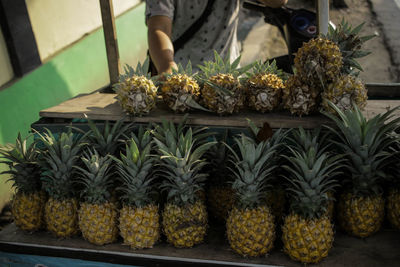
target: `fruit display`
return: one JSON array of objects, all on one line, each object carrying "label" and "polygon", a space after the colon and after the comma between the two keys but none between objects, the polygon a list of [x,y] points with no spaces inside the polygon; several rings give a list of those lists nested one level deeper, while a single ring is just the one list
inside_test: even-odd
[{"label": "fruit display", "polygon": [[382,114],[379,114],[368,120],[364,116],[358,107],[354,105],[353,109],[343,112],[332,103],[331,106],[337,113],[338,117],[328,113],[323,113],[335,122],[337,129],[328,127],[336,136],[339,139],[335,143],[346,156],[347,160],[343,166],[348,170],[342,179],[343,183],[344,191],[339,198],[337,215],[339,224],[347,233],[359,237],[367,237],[378,231],[382,224],[384,217],[384,202],[383,191],[381,184],[386,175],[383,171],[386,164],[385,161],[391,156],[388,152],[389,147],[393,144],[394,140],[391,136],[398,127],[400,119],[392,117],[395,110],[394,108]]},{"label": "fruit display", "polygon": [[135,116],[141,116],[150,112],[154,108],[156,104],[157,92],[157,88],[154,84],[150,77],[150,73],[147,72],[149,68],[149,62],[147,58],[143,64],[138,63],[136,68],[134,69],[130,66],[126,64],[125,70],[125,74],[120,75],[119,82],[113,86],[116,93],[118,101],[124,112],[131,114]]},{"label": "fruit display", "polygon": [[117,164],[117,169],[121,184],[118,190],[122,204],[122,207],[120,211],[119,224],[120,233],[124,240],[124,244],[129,245],[134,249],[151,248],[158,240],[160,235],[159,216],[158,207],[154,199],[155,191],[153,182],[154,178],[154,168],[155,158],[151,156],[154,144],[149,130],[140,127],[137,135],[132,133],[131,137],[127,142],[125,152],[120,154],[120,159],[113,157]]},{"label": "fruit display", "polygon": [[23,139],[19,133],[15,144],[0,147],[0,163],[4,163],[8,166],[9,170],[0,173],[1,174],[10,174],[11,178],[8,180],[12,182],[16,191],[12,201],[12,206],[11,208],[15,224],[21,229],[29,232],[38,230],[43,226],[44,218],[44,205],[46,201],[46,194],[42,191],[40,178],[41,174],[40,166],[38,165],[39,155],[39,151],[37,147],[37,142],[32,142],[28,147],[28,138]]},{"label": "fruit display", "polygon": [[240,152],[236,153],[233,149],[229,147],[232,153],[231,160],[234,166],[232,169],[234,176],[232,187],[235,193],[235,204],[230,212],[226,223],[227,235],[231,248],[237,253],[245,257],[250,256],[252,257],[265,255],[272,249],[275,238],[275,230],[274,217],[270,209],[265,203],[266,193],[266,189],[268,186],[268,179],[274,166],[267,164],[275,155],[275,146],[268,147],[268,142],[264,141],[257,144],[254,139],[242,135],[241,137],[234,138],[235,142]]},{"label": "fruit display", "polygon": [[85,136],[78,138],[74,137],[74,133],[70,130],[67,132],[63,132],[58,135],[53,134],[49,129],[41,135],[41,141],[46,149],[43,154],[43,159],[42,166],[44,170],[42,179],[43,187],[49,196],[49,198],[45,206],[45,216],[46,226],[48,230],[58,237],[65,238],[77,234],[79,230],[78,225],[78,202],[74,187],[76,168],[82,148],[85,144],[82,140]]},{"label": "fruit display", "polygon": [[284,252],[289,255],[292,259],[305,263],[316,263],[327,257],[333,243],[334,237],[333,226],[330,219],[327,214],[328,205],[330,200],[328,193],[334,188],[338,186],[338,182],[334,179],[338,174],[342,174],[338,170],[341,166],[341,155],[335,156],[329,154],[316,137],[311,134],[306,134],[300,129],[296,136],[302,140],[299,146],[289,147],[291,155],[287,156],[288,164],[283,167],[288,171],[285,177],[288,181],[287,190],[290,196],[289,202],[290,206],[290,210],[289,215],[285,217],[282,229],[282,238],[284,246]]},{"label": "fruit display", "polygon": [[80,228],[83,238],[96,245],[102,245],[114,242],[118,238],[117,219],[117,212],[115,204],[111,202],[111,197],[110,190],[112,183],[110,170],[111,168],[111,158],[100,156],[97,151],[88,149],[82,153],[81,160],[83,163],[83,167],[75,166],[77,173],[76,181],[82,186],[80,195],[81,199],[80,206],[78,212],[79,230]]}]

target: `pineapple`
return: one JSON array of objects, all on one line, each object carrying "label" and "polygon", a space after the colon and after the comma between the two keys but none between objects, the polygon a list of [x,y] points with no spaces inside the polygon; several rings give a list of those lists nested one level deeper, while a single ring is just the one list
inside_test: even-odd
[{"label": "pineapple", "polygon": [[173,69],[172,74],[166,74],[166,81],[162,83],[161,91],[164,102],[175,112],[179,112],[181,113],[186,112],[192,109],[197,109],[206,110],[198,104],[200,97],[200,87],[192,73],[192,66],[189,60],[185,70],[180,63],[177,70]]},{"label": "pineapple", "polygon": [[40,180],[41,172],[38,162],[39,151],[36,146],[36,141],[27,146],[28,137],[22,140],[20,133],[18,136],[15,145],[8,145],[0,148],[0,158],[6,161],[0,161],[0,163],[8,164],[9,170],[1,173],[0,174],[10,174],[11,178],[8,180],[13,182],[13,187],[16,187],[16,193],[12,201],[12,212],[15,224],[21,229],[27,231],[35,231],[41,228],[43,221],[44,208],[46,197],[44,193],[41,189],[41,184]]},{"label": "pineapple", "polygon": [[345,183],[345,191],[339,198],[337,217],[340,225],[347,233],[359,237],[368,237],[380,229],[384,216],[384,201],[380,184],[385,175],[382,169],[386,165],[385,161],[390,155],[388,148],[395,141],[389,135],[397,128],[400,118],[393,119],[395,109],[389,110],[383,114],[379,114],[368,120],[363,115],[359,108],[354,104],[353,109],[343,112],[333,104],[329,103],[338,115],[338,117],[328,113],[324,112],[324,114],[334,121],[339,130],[328,127],[339,139],[336,144],[347,157],[345,165],[349,172],[343,179]]},{"label": "pineapple", "polygon": [[322,107],[327,111],[332,113],[333,109],[329,106],[327,101],[333,102],[336,105],[343,111],[353,108],[351,107],[354,102],[358,107],[362,109],[365,107],[367,99],[367,89],[357,77],[359,73],[355,70],[362,71],[362,67],[360,65],[355,59],[367,56],[371,52],[362,51],[361,48],[364,42],[374,37],[374,35],[366,36],[360,36],[359,33],[361,31],[363,24],[359,25],[353,29],[348,23],[343,20],[336,29],[330,27],[326,37],[338,45],[342,55],[343,63],[341,70],[341,75],[338,75],[331,83],[324,87],[324,91],[322,95]]},{"label": "pineapple", "polygon": [[182,122],[176,127],[171,123],[169,124],[164,121],[162,126],[157,126],[154,132],[154,139],[157,145],[160,156],[160,163],[162,167],[159,171],[163,180],[161,186],[162,190],[167,193],[167,201],[163,210],[162,217],[163,230],[169,243],[179,248],[190,247],[203,242],[207,227],[207,213],[204,201],[200,199],[198,192],[204,190],[203,185],[206,178],[207,174],[201,172],[206,163],[202,156],[215,142],[206,141],[207,133],[189,128],[184,127]]},{"label": "pineapple", "polygon": [[233,114],[231,113],[238,112],[244,105],[244,93],[238,77],[246,71],[251,68],[251,65],[242,68],[238,68],[240,57],[239,57],[231,64],[229,61],[229,54],[224,61],[215,50],[214,53],[215,58],[214,62],[210,61],[199,67],[204,74],[200,77],[203,83],[201,93],[205,107],[214,112],[220,115]]},{"label": "pineapple", "polygon": [[234,206],[230,213],[226,223],[228,240],[232,249],[239,254],[246,257],[250,256],[253,257],[265,255],[272,249],[275,238],[275,229],[274,218],[269,207],[265,203],[266,189],[271,172],[273,168],[268,163],[275,154],[275,146],[268,148],[268,143],[264,141],[257,144],[254,139],[242,135],[240,138],[234,138],[235,142],[239,149],[240,153],[236,153],[233,149],[229,147],[232,153],[230,160],[234,166],[232,169],[235,179],[232,185],[236,197],[236,201]]},{"label": "pineapple", "polygon": [[112,85],[117,95],[117,99],[123,110],[129,114],[136,116],[141,116],[150,112],[154,108],[156,104],[157,92],[157,88],[154,84],[150,77],[150,73],[147,72],[149,64],[148,57],[143,64],[138,63],[136,69],[134,69],[130,66],[126,65],[125,69],[125,73],[119,77],[119,83]]},{"label": "pineapple", "polygon": [[274,61],[270,64],[259,61],[254,65],[252,74],[248,74],[248,77],[245,81],[246,92],[249,106],[253,109],[259,111],[263,113],[268,112],[275,110],[280,106],[281,102],[282,94],[282,90],[284,86],[282,78],[283,72],[276,67],[276,62]]},{"label": "pineapple", "polygon": [[387,198],[387,217],[390,223],[395,229],[400,230],[400,190],[398,186],[396,188],[392,188],[389,192]]},{"label": "pineapple", "polygon": [[228,130],[225,130],[221,140],[214,146],[210,148],[209,152],[206,155],[207,159],[210,163],[209,180],[209,185],[207,194],[210,214],[218,220],[218,221],[225,222],[228,216],[229,212],[232,208],[234,203],[234,192],[228,183],[232,180],[228,167],[228,159],[229,151],[225,144],[228,138]]},{"label": "pineapple", "polygon": [[290,210],[289,215],[285,217],[282,229],[282,237],[285,253],[295,260],[304,263],[317,263],[327,256],[332,246],[334,237],[333,228],[330,219],[327,215],[328,204],[330,199],[328,195],[337,184],[333,177],[341,173],[337,171],[341,163],[340,156],[331,156],[313,140],[313,136],[309,135],[297,134],[307,140],[302,140],[302,144],[313,143],[313,145],[300,147],[289,148],[291,152],[292,156],[286,156],[288,164],[282,167],[288,172],[285,176],[288,182],[288,186],[287,190],[290,196]]},{"label": "pineapple", "polygon": [[312,114],[317,110],[319,106],[321,87],[314,85],[310,85],[307,83],[303,82],[301,78],[298,74],[294,74],[288,78],[285,83],[282,99],[285,109],[289,110],[292,114],[299,115],[299,116]]},{"label": "pineapple", "polygon": [[159,216],[159,210],[154,200],[155,190],[153,186],[154,175],[153,170],[155,159],[151,154],[153,147],[153,143],[150,131],[139,126],[138,135],[132,134],[132,138],[127,141],[125,154],[121,153],[121,159],[113,158],[117,163],[118,174],[121,181],[121,185],[118,189],[121,194],[121,201],[123,205],[120,211],[119,226],[120,232],[125,244],[130,246],[133,249],[151,248],[158,240],[160,235]]},{"label": "pineapple", "polygon": [[102,245],[114,242],[117,238],[118,234],[117,221],[117,210],[115,205],[110,200],[111,196],[109,189],[112,183],[110,170],[111,158],[100,156],[95,149],[83,153],[81,159],[84,164],[84,168],[77,166],[74,167],[78,170],[77,182],[83,185],[83,188],[81,192],[81,197],[84,201],[80,203],[80,207],[78,213],[79,223],[79,227],[84,238],[90,242],[97,245]]},{"label": "pineapple", "polygon": [[76,169],[74,168],[77,164],[81,150],[85,136],[79,137],[75,137],[71,130],[59,134],[58,139],[50,130],[46,129],[47,132],[40,134],[41,139],[46,149],[44,153],[42,166],[44,170],[42,179],[43,187],[50,197],[45,206],[45,219],[48,230],[58,237],[66,238],[78,233],[78,203],[75,195],[74,184]]}]

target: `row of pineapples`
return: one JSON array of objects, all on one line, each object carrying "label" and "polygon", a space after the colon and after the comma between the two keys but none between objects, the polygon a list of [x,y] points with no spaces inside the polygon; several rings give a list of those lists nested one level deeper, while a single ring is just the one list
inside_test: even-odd
[{"label": "row of pineapples", "polygon": [[149,78],[147,59],[142,66],[139,62],[135,70],[131,66],[126,67],[125,74],[120,76],[120,82],[114,86],[119,103],[124,111],[135,116],[139,116],[150,112],[156,105],[157,96],[160,95],[169,108],[176,112],[188,112],[193,109],[206,110],[222,115],[230,114],[242,110],[246,105],[250,108],[259,112],[270,112],[284,108],[297,115],[306,115],[316,112],[322,108],[329,112],[333,111],[327,103],[332,102],[342,110],[351,109],[353,102],[361,108],[365,106],[367,98],[367,89],[358,77],[356,70],[362,70],[356,59],[370,54],[361,50],[362,44],[374,36],[359,36],[363,24],[353,28],[344,21],[336,29],[330,28],[328,34],[311,40],[303,45],[298,51],[294,60],[295,74],[290,76],[277,68],[275,62],[269,63],[255,62],[247,66],[239,68],[240,57],[231,64],[228,57],[224,60],[215,52],[215,61],[207,61],[200,65],[200,72],[193,74],[190,62],[185,68],[180,65],[177,70],[173,70],[172,74],[166,74],[163,78],[157,77]]},{"label": "row of pineapples", "polygon": [[[208,174],[206,169],[210,169],[208,197],[210,211],[226,218],[226,233],[231,249],[244,256],[259,256],[267,254],[272,248],[276,237],[276,224],[282,224],[283,249],[291,258],[303,262],[317,262],[327,256],[334,240],[332,209],[335,189],[341,188],[342,194],[338,197],[337,220],[341,228],[352,235],[364,238],[378,231],[382,224],[385,208],[382,185],[391,172],[396,183],[391,181],[387,202],[388,220],[400,230],[400,212],[399,169],[400,137],[396,132],[400,125],[400,118],[394,118],[394,109],[368,120],[362,114],[358,107],[344,112],[332,104],[337,114],[324,113],[335,123],[335,127],[326,126],[321,131],[307,131],[300,128],[289,131],[279,130],[274,133],[265,124],[260,130],[251,123],[252,135],[242,134],[231,139],[225,137],[219,143],[213,133],[204,128],[190,128],[183,122],[176,125],[169,121],[133,131],[132,125],[119,121],[112,126],[107,122],[102,130],[89,120],[90,130],[79,135],[70,131],[55,135],[48,130],[29,146],[19,135],[15,145],[0,148],[0,154],[10,168],[9,173],[16,189],[12,207],[16,225],[27,232],[37,230],[44,226],[57,237],[68,237],[81,231],[84,238],[92,243],[100,245],[114,242],[119,234],[128,245],[135,249],[151,247],[160,239],[160,228],[170,243],[177,247],[191,247],[204,241],[207,230],[208,218],[204,190]],[[284,185],[290,210],[282,216],[282,196],[275,191],[278,185]],[[118,145],[121,139],[126,140],[121,150]],[[225,211],[213,212],[222,207]],[[208,161],[213,167],[206,167]]]}]

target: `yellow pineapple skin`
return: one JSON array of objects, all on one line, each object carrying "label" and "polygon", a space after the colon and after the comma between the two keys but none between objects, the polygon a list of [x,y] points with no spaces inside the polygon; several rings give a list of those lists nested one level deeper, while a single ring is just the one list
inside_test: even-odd
[{"label": "yellow pineapple skin", "polygon": [[389,221],[393,228],[400,230],[400,190],[397,188],[390,190],[387,196],[387,217]]},{"label": "yellow pineapple skin", "polygon": [[142,207],[136,207],[132,206],[124,205],[120,211],[119,226],[120,234],[123,238],[125,245],[129,245],[133,249],[137,249],[152,248],[159,239],[160,235],[159,214],[158,206],[152,204]]},{"label": "yellow pineapple skin", "polygon": [[209,78],[210,82],[215,84],[232,92],[232,95],[219,94],[213,87],[206,83],[204,85],[201,92],[203,99],[204,105],[210,110],[215,112],[220,115],[231,114],[238,111],[243,108],[244,104],[244,95],[243,90],[240,84],[239,80],[230,74],[218,74]]},{"label": "yellow pineapple skin", "polygon": [[265,255],[272,249],[275,238],[275,229],[274,218],[269,208],[265,206],[261,206],[253,209],[239,209],[235,207],[232,209],[226,222],[228,240],[232,249],[237,253],[245,257],[255,257]]},{"label": "yellow pineapple skin", "polygon": [[152,81],[143,76],[134,76],[127,79],[119,84],[119,88],[116,92],[118,101],[124,111],[130,114],[139,116],[148,113],[156,106],[157,89]]},{"label": "yellow pineapple skin", "polygon": [[188,248],[203,242],[206,234],[208,218],[206,208],[203,201],[197,201],[195,204],[182,207],[169,203],[167,203],[163,210],[162,219],[163,230],[168,242],[178,248]]},{"label": "yellow pineapple skin", "polygon": [[329,107],[328,101],[333,102],[340,110],[345,111],[353,109],[353,104],[356,104],[361,110],[365,108],[368,98],[367,93],[367,89],[361,81],[355,77],[350,75],[342,75],[337,78],[325,88],[322,94],[322,104],[323,109],[331,113],[337,113],[330,105]]},{"label": "yellow pineapple skin", "polygon": [[319,37],[310,40],[301,47],[298,50],[294,59],[294,64],[298,75],[301,77],[302,81],[307,83],[312,86],[318,85],[320,87],[339,76],[342,65],[342,55],[338,46],[333,42],[324,38]]},{"label": "yellow pineapple skin", "polygon": [[46,196],[44,192],[36,192],[28,194],[18,192],[13,198],[11,208],[15,223],[17,227],[25,231],[33,232],[39,230],[43,226],[44,222],[44,209],[46,201]]},{"label": "yellow pineapple skin", "polygon": [[115,206],[113,203],[95,204],[87,203],[83,202],[85,203],[81,203],[78,214],[79,218],[79,227],[81,231],[84,238],[91,243],[98,245],[102,245],[115,242],[118,236],[117,219],[117,211]]},{"label": "yellow pineapple skin", "polygon": [[68,199],[60,201],[50,197],[45,206],[45,218],[47,229],[53,234],[57,237],[64,238],[70,237],[78,233],[79,230],[78,225],[78,203],[76,199]]},{"label": "yellow pineapple skin", "polygon": [[229,186],[211,186],[208,190],[208,201],[210,214],[220,221],[225,222],[234,204],[234,190]]},{"label": "yellow pineapple skin", "polygon": [[267,74],[263,74],[259,73],[251,77],[247,82],[246,91],[248,98],[248,104],[251,108],[255,110],[263,113],[272,111],[278,108],[281,102],[282,94],[282,89],[284,86],[282,79],[277,76],[277,75],[269,73]]},{"label": "yellow pineapple skin", "polygon": [[309,219],[305,219],[298,215],[293,213],[292,213],[284,218],[284,223],[282,227],[282,239],[285,253],[290,256],[293,260],[302,262],[303,263],[319,263],[323,258],[327,257],[332,245],[334,239],[333,226],[330,220],[326,215],[319,218]]},{"label": "yellow pineapple skin", "polygon": [[376,233],[381,227],[384,217],[384,199],[382,195],[368,196],[363,196],[361,197],[355,196],[350,193],[344,193],[339,199],[337,216],[340,227],[349,234],[357,237],[364,238]]},{"label": "yellow pineapple skin", "polygon": [[283,94],[282,99],[285,109],[289,110],[292,114],[301,116],[304,115],[308,115],[316,112],[318,108],[318,105],[320,97],[320,93],[322,89],[319,87],[309,85],[303,82],[299,76],[295,74],[290,77],[286,82],[283,90]]},{"label": "yellow pineapple skin", "polygon": [[191,109],[186,103],[187,99],[191,97],[194,101],[198,102],[200,97],[200,87],[195,79],[185,74],[179,74],[169,77],[164,83],[161,89],[162,95],[164,101],[173,111],[182,113],[187,111]]}]

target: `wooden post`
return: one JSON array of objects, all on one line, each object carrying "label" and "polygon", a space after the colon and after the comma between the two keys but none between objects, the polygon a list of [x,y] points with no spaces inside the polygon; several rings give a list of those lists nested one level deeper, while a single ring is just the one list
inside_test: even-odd
[{"label": "wooden post", "polygon": [[108,65],[110,80],[110,84],[112,85],[118,82],[118,78],[120,71],[120,67],[119,52],[118,47],[116,30],[113,11],[112,0],[100,0],[100,4],[102,19],[105,41],[107,57]]},{"label": "wooden post", "polygon": [[316,0],[317,7],[317,11],[318,21],[317,19],[318,25],[318,34],[324,34],[324,35],[328,33],[329,19],[329,0]]}]

